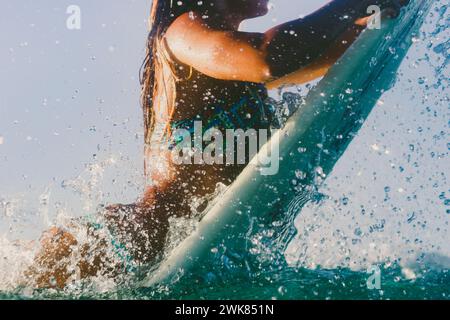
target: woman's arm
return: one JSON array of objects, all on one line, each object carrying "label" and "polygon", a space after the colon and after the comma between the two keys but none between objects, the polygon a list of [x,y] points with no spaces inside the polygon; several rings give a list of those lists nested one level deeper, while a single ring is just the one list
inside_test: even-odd
[{"label": "woman's arm", "polygon": [[364,18],[357,21],[355,28],[351,28],[346,32],[331,46],[327,52],[313,62],[298,70],[272,81],[266,83],[266,87],[269,89],[275,89],[285,85],[294,85],[306,83],[323,76],[328,72],[329,68],[333,66],[335,63],[345,52],[357,38],[367,24],[368,18]]},{"label": "woman's arm", "polygon": [[360,29],[355,23],[358,19],[366,16],[367,7],[371,4],[378,4],[383,8],[396,0],[335,0],[321,9],[304,18],[292,21],[273,28],[265,33],[253,33],[219,30],[209,27],[201,17],[195,14],[185,14],[179,17],[169,28],[165,36],[169,50],[179,61],[192,67],[209,76],[220,79],[246,81],[265,83],[284,76],[310,65],[310,71],[320,69],[322,74],[325,67],[317,62],[324,59],[329,64],[332,60],[323,56],[330,53],[330,48],[336,41],[347,33]]},{"label": "woman's arm", "polygon": [[[394,1],[390,0],[336,0],[331,2],[315,12],[303,18],[288,22],[278,26],[270,30],[265,33],[264,49],[267,61],[270,66],[271,75],[277,78],[298,70],[323,57],[323,55],[330,52],[330,48],[336,45],[337,41],[346,34],[359,33],[360,27],[356,25],[357,20],[368,15],[367,8],[372,5],[378,5],[381,9],[385,9],[391,6],[395,6]],[[349,38],[351,44],[355,40],[356,36],[353,39]]]},{"label": "woman's arm", "polygon": [[166,41],[168,48],[174,57],[183,63],[191,66],[197,70],[211,77],[224,80],[235,80],[255,82],[264,82],[271,78],[269,65],[266,61],[264,52],[261,48],[264,37],[263,33],[251,33],[213,29],[209,27],[199,15],[186,13],[175,20],[169,28],[165,36]]}]

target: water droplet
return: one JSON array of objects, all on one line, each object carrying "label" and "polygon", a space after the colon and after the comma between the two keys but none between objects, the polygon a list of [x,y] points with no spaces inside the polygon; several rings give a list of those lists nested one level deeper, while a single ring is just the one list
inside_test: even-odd
[{"label": "water droplet", "polygon": [[416,219],[416,215],[414,211],[408,218],[407,221],[407,223],[411,223],[412,222]]},{"label": "water droplet", "polygon": [[280,286],[278,289],[279,294],[284,295],[287,293],[287,289],[283,286]]},{"label": "water droplet", "polygon": [[296,170],[295,173],[296,177],[301,180],[306,178],[306,173],[300,170]]}]

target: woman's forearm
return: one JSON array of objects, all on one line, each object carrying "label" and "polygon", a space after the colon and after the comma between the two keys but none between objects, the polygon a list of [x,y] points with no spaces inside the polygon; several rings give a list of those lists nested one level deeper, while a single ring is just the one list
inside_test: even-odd
[{"label": "woman's forearm", "polygon": [[278,78],[298,70],[312,63],[327,53],[332,45],[347,32],[360,29],[360,26],[355,25],[356,20],[367,15],[367,9],[372,3],[377,4],[386,3],[386,1],[368,0],[335,0],[312,14],[300,19],[283,24],[266,32],[266,59],[271,71],[271,75],[275,78]]},{"label": "woman's forearm", "polygon": [[323,55],[311,63],[300,69],[273,81],[266,83],[266,87],[269,89],[274,89],[286,85],[297,85],[306,83],[316,79],[325,75],[328,71],[345,52],[358,37],[363,29],[363,25],[347,31],[332,45],[329,48]]}]

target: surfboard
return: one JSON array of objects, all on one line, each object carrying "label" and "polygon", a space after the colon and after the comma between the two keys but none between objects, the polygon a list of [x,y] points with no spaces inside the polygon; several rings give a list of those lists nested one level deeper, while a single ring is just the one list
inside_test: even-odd
[{"label": "surfboard", "polygon": [[[169,254],[157,268],[146,275],[141,283],[143,287],[173,283],[181,278],[206,276],[225,263],[224,255],[247,256],[250,245],[250,235],[259,227],[263,228],[268,218],[276,212],[282,212],[304,191],[321,183],[331,171],[352,140],[383,93],[391,88],[396,78],[396,73],[412,42],[412,38],[422,24],[431,2],[427,0],[413,0],[397,19],[382,22],[381,29],[365,30],[356,41],[330,70],[327,74],[307,95],[304,103],[290,118],[284,127],[276,132],[268,143],[261,148],[259,152],[234,182],[219,198],[202,219],[194,232]],[[278,149],[278,171],[274,174],[264,175],[264,160]],[[249,267],[245,260],[237,257],[232,267],[245,269]]]}]

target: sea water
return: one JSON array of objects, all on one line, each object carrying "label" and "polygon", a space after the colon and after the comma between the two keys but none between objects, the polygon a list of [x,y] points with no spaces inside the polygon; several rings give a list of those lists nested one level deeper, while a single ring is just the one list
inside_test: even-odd
[{"label": "sea water", "polygon": [[[448,156],[450,148],[448,130],[450,125],[449,108],[449,19],[447,1],[435,1],[421,30],[413,39],[413,44],[399,70],[394,87],[384,94],[358,134],[332,172],[316,192],[298,198],[285,212],[296,232],[287,242],[280,241],[280,246],[267,246],[267,239],[271,239],[277,232],[277,225],[268,225],[250,239],[252,246],[247,254],[259,263],[260,268],[232,276],[203,275],[202,282],[183,278],[166,285],[149,288],[136,287],[132,277],[125,281],[103,277],[85,282],[76,280],[64,290],[35,290],[27,286],[22,274],[32,262],[37,245],[36,239],[41,231],[29,226],[40,225],[42,229],[54,223],[64,225],[72,220],[74,210],[67,206],[66,197],[73,197],[80,205],[82,215],[98,210],[106,197],[102,191],[110,176],[131,162],[125,157],[116,155],[103,159],[94,159],[81,170],[78,176],[53,183],[37,195],[30,194],[13,195],[6,193],[0,196],[1,235],[0,240],[0,298],[16,299],[43,298],[174,299],[412,299],[448,299],[450,294],[450,248],[449,244],[450,192],[447,176],[450,171]],[[196,220],[178,220],[173,222],[169,250],[195,227]],[[139,176],[136,172],[134,181],[119,185],[138,190]],[[233,275],[233,259],[221,260]],[[285,92],[295,92],[293,88],[286,88]],[[399,48],[390,48],[393,53]]]}]

